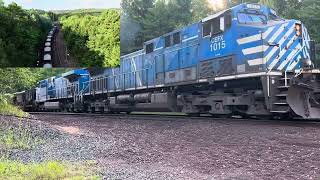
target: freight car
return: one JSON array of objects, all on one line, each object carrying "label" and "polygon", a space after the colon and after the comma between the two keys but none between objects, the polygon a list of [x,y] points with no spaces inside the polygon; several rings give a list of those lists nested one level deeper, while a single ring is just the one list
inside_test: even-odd
[{"label": "freight car", "polygon": [[54,40],[57,30],[57,26],[55,25],[54,24],[52,28],[49,32],[46,41],[44,45],[43,56],[43,63],[42,63],[44,68],[52,68],[53,50],[52,44],[54,44]]},{"label": "freight car", "polygon": [[138,51],[121,57],[120,67],[111,69],[84,69],[72,71],[61,76],[58,84],[56,78],[40,83],[36,91],[35,110],[63,110],[81,112],[87,111],[94,112],[106,112],[111,113],[139,111],[168,111],[183,112],[191,115],[210,114],[217,116],[224,116],[241,115],[247,117],[263,117],[316,119],[320,117],[320,71],[314,68],[312,61],[315,55],[314,43],[310,39],[307,29],[300,20],[289,20],[278,17],[275,11],[265,6],[258,4],[241,4],[208,17],[197,23],[169,33],[144,43],[144,48]]}]

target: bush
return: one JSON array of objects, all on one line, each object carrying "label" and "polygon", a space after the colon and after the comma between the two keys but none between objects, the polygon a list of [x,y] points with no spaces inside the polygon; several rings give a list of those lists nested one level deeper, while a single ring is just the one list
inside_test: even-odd
[{"label": "bush", "polygon": [[17,107],[13,105],[12,105],[11,101],[12,97],[12,95],[0,95],[0,115],[11,115],[21,117],[27,117],[28,115],[28,113],[26,113]]}]

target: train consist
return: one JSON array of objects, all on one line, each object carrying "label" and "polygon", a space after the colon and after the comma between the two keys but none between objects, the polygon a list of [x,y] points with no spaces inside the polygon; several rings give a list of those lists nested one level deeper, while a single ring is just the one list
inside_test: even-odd
[{"label": "train consist", "polygon": [[42,63],[44,68],[52,68],[53,51],[53,46],[54,40],[57,30],[57,26],[55,25],[53,25],[52,29],[49,31],[45,44],[44,43],[43,56]]},{"label": "train consist", "polygon": [[224,116],[241,115],[245,117],[266,117],[315,119],[320,117],[320,71],[314,68],[312,61],[315,57],[314,43],[310,38],[306,27],[298,20],[289,20],[278,17],[275,11],[265,6],[258,4],[242,4],[210,16],[197,23],[169,33],[144,43],[144,48],[136,52],[121,57],[121,67],[110,69],[79,69],[41,81],[38,87],[32,90],[16,94],[15,102],[28,110],[91,112],[98,112],[113,113],[139,111],[166,111],[183,112],[191,115],[210,114],[217,116]]}]

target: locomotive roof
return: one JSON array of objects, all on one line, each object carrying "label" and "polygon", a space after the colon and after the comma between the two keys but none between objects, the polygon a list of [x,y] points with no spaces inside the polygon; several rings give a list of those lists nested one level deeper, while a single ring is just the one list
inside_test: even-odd
[{"label": "locomotive roof", "polygon": [[[191,24],[179,29],[176,29],[163,35],[152,39],[145,42],[143,43],[146,44],[150,43],[164,36],[166,36],[173,33],[181,31],[196,24],[202,23],[208,21],[212,19],[220,16],[226,12],[231,10],[254,9],[251,7],[257,6],[255,7],[259,6],[261,8],[258,10],[268,9],[272,9],[264,5],[256,3],[244,3],[235,6],[218,12],[203,19],[196,23]],[[250,6],[250,7],[247,6],[251,5]],[[133,53],[135,53],[134,51]],[[124,56],[126,56],[125,54]]]},{"label": "locomotive roof", "polygon": [[80,76],[89,75],[88,71],[84,69],[78,69],[74,70],[67,72],[63,74],[62,75],[62,76],[67,78],[71,76]]},{"label": "locomotive roof", "polygon": [[87,68],[87,69],[89,72],[91,76],[103,75],[105,71],[105,69],[103,68]]}]

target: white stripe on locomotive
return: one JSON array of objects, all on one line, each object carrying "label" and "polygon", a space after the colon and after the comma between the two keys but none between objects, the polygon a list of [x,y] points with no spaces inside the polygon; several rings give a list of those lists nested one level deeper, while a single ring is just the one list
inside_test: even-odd
[{"label": "white stripe on locomotive", "polygon": [[280,33],[283,33],[285,29],[288,24],[289,23],[284,23],[286,24],[282,24],[276,32],[277,33],[274,33],[270,39],[269,38],[268,42],[273,43],[274,43],[275,40],[279,38],[278,37],[282,34]]},{"label": "white stripe on locomotive", "polygon": [[262,52],[270,46],[262,45],[260,46],[258,46],[245,49],[242,50],[244,55],[253,54],[257,53]]},{"label": "white stripe on locomotive", "polygon": [[264,59],[262,58],[258,58],[256,59],[248,60],[248,64],[251,66],[253,66],[265,64]]},{"label": "white stripe on locomotive", "polygon": [[301,55],[299,55],[296,60],[291,63],[293,64],[289,64],[289,66],[287,68],[288,71],[292,71],[296,66],[300,60],[301,59]]},{"label": "white stripe on locomotive", "polygon": [[[265,50],[269,48],[269,46],[268,46],[262,45],[264,46],[258,46],[250,48],[244,49],[242,51],[244,55],[252,54],[265,51]],[[269,41],[269,42],[273,42],[279,35],[282,31],[283,33],[283,29],[287,23],[282,25],[281,25],[279,29],[277,31],[271,38]]]},{"label": "white stripe on locomotive", "polygon": [[[280,37],[279,43],[278,41],[279,47],[282,47],[284,42],[287,40],[283,37],[287,37],[293,33],[294,33],[293,30],[294,32],[294,27],[295,25],[293,24],[284,35],[280,35],[276,38],[279,39]],[[278,47],[272,47],[272,50],[267,54],[265,58],[267,63],[268,62],[269,62],[273,56],[274,56],[278,49]],[[280,59],[281,58],[277,58],[273,60],[269,66],[268,69],[272,69],[278,62]],[[284,47],[282,50],[283,51],[287,51]],[[272,42],[271,40],[270,42]],[[280,53],[281,55],[281,52]]]},{"label": "white stripe on locomotive", "polygon": [[[284,57],[286,53],[287,55],[288,50],[297,39],[294,38],[296,33],[295,32],[294,30],[290,31],[286,31],[288,32],[282,37],[289,37],[287,36],[290,32],[292,33],[288,36],[293,38],[290,39],[292,40],[289,40],[287,44],[282,44],[288,39],[283,38],[281,39],[281,43],[279,43],[281,47],[284,45],[286,45],[283,47],[288,47],[288,49],[284,48],[280,50],[282,51],[280,52],[278,57],[273,60],[269,66],[268,69],[273,69],[279,61],[281,61]],[[272,57],[271,55],[270,59]],[[269,61],[269,59],[266,60]]]},{"label": "white stripe on locomotive", "polygon": [[[240,39],[237,40],[238,44],[240,45],[245,44],[256,41],[261,40],[261,34],[258,34],[251,36]],[[262,38],[264,39],[272,32],[275,27],[275,26],[269,28],[267,28],[269,29],[262,34]]]},{"label": "white stripe on locomotive", "polygon": [[[275,47],[271,47],[272,49],[264,59],[259,58],[250,60],[248,60],[248,64],[251,66],[257,65],[266,64],[274,54],[276,52],[277,48]],[[288,23],[284,23],[286,24],[282,24],[276,32],[271,36],[269,41],[267,42],[274,43],[273,41],[279,38],[282,35],[280,35],[283,29],[285,29],[286,25],[288,25]],[[245,55],[253,53],[255,53],[258,51],[249,51],[253,49],[254,48],[247,48],[249,49],[244,49],[243,52]],[[262,50],[259,52],[265,52],[270,48],[269,46],[265,46],[261,47],[262,46],[257,46],[259,50]],[[273,28],[269,28],[266,32],[264,39],[274,30],[275,26]],[[281,38],[279,44],[282,44],[285,39]],[[284,35],[287,36],[289,35],[289,31],[288,30],[287,33]],[[291,25],[293,26],[289,28],[291,29],[295,28],[294,27],[294,25]]]},{"label": "white stripe on locomotive", "polygon": [[301,51],[301,45],[299,42],[295,47],[293,51],[290,53],[286,59],[287,60],[284,60],[278,68],[278,70],[283,70],[286,65],[290,62],[291,62],[294,57],[297,53],[297,52]]}]

